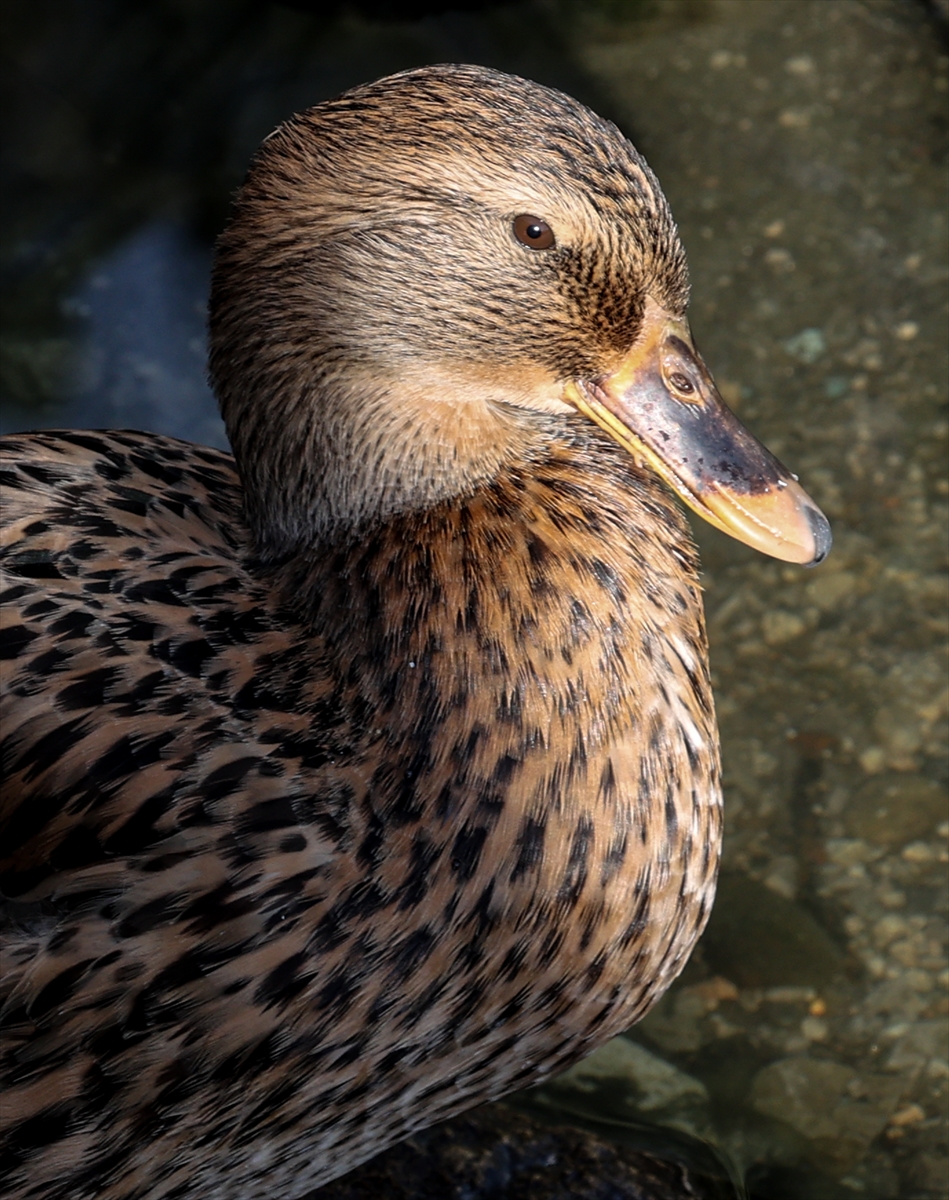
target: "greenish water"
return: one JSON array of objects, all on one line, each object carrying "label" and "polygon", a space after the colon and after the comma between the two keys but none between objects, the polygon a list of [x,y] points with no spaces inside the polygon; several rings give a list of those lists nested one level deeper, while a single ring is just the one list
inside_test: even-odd
[{"label": "greenish water", "polygon": [[682,979],[644,1023],[520,1103],[692,1161],[727,1161],[755,1197],[938,1200],[949,1193],[945,1128],[949,1092],[947,919],[947,375],[946,48],[923,5],[900,0],[687,0],[505,6],[396,21],[344,13],[321,19],[276,4],[153,2],[144,5],[32,3],[6,15],[2,393],[4,430],[65,424],[140,427],[223,445],[223,433],[204,380],[203,315],[211,241],[253,147],[283,116],[359,81],[422,62],[466,59],[510,69],[570,91],[623,125],[657,171],[681,226],[693,273],[692,327],[729,403],[799,476],[835,524],[835,551],[826,565],[810,573],[766,560],[700,526],[725,772],[727,830],[723,882],[711,926]]}]

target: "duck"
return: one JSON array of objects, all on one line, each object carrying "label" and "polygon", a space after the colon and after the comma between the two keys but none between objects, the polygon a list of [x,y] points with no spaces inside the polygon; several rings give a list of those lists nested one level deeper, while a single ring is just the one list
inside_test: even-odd
[{"label": "duck", "polygon": [[409,70],[351,90],[289,118],[257,150],[215,252],[209,309],[210,373],[234,454],[147,432],[71,430],[10,435],[3,440],[2,911],[2,1173],[17,1200],[301,1197],[419,1129],[559,1072],[643,1016],[683,968],[712,905],[723,824],[719,756],[696,550],[679,499],[715,526],[782,561],[812,566],[830,550],[829,524],[802,487],[726,408],[689,332],[687,258],[657,179],[620,130],[562,92],[480,66],[442,65]]}]

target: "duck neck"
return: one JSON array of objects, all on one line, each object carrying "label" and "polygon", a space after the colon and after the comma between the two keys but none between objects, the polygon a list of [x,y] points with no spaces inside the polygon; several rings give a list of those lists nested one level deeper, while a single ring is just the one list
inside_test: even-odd
[{"label": "duck neck", "polygon": [[406,531],[433,510],[460,497],[470,497],[497,477],[505,464],[528,459],[542,441],[538,435],[548,416],[488,398],[477,388],[466,389],[454,378],[429,371],[415,382],[408,368],[399,382],[387,387],[375,369],[365,381],[351,366],[340,379],[321,378],[318,407],[308,396],[277,393],[267,408],[269,433],[265,436],[246,419],[229,428],[244,490],[246,513],[261,563],[273,564],[297,557],[304,565],[339,547],[361,542],[368,532],[398,526]]}]

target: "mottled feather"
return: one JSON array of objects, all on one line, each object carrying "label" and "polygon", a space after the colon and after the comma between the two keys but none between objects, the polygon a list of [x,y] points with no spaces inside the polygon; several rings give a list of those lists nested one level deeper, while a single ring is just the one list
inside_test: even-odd
[{"label": "mottled feather", "polygon": [[[720,837],[718,753],[695,555],[684,518],[650,472],[575,412],[499,399],[458,453],[454,486],[431,430],[399,439],[431,385],[403,394],[404,406],[329,501],[343,402],[377,360],[344,347],[351,372],[339,370],[321,317],[305,344],[294,285],[272,339],[262,336],[271,287],[260,256],[249,259],[261,181],[284,164],[289,193],[300,184],[283,151],[313,123],[334,118],[326,105],[267,141],[219,254],[212,326],[214,371],[238,457],[145,433],[53,433],[3,439],[3,796],[0,820],[4,955],[2,986],[2,1174],[16,1198],[298,1197],[416,1129],[558,1071],[639,1018],[682,968],[711,906]],[[637,252],[614,232],[604,238],[595,278],[622,278],[635,303],[593,305],[583,334],[583,275],[561,262],[558,291],[572,324],[561,354],[598,328],[609,359],[611,311],[628,323],[652,270],[682,302],[681,251],[656,185],[633,150],[605,176],[603,196],[660,230]],[[455,132],[480,93],[523,108],[525,83],[471,68],[415,73],[418,105],[438,103]],[[582,208],[620,136],[602,122],[603,153],[572,150],[591,178],[563,182],[560,160],[539,146],[536,173]],[[471,326],[462,281],[458,312],[442,330],[441,378],[465,372],[453,348]],[[562,96],[543,120],[561,122],[571,147],[587,134],[585,110]],[[385,92],[375,84],[334,103],[360,121]],[[496,371],[512,378],[534,352],[515,337]],[[379,454],[403,487],[369,495]],[[415,353],[380,350],[411,374]],[[418,283],[435,300],[448,276]],[[379,296],[362,325],[379,332]],[[498,333],[470,333],[479,354]],[[239,288],[260,271],[253,296]]]}]

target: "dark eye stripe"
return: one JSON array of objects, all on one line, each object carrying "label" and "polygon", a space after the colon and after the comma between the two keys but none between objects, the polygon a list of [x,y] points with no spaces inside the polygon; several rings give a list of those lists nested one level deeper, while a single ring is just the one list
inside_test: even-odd
[{"label": "dark eye stripe", "polygon": [[518,241],[532,249],[544,250],[553,246],[555,242],[553,231],[547,223],[538,217],[523,213],[515,218],[513,224],[513,232]]}]

